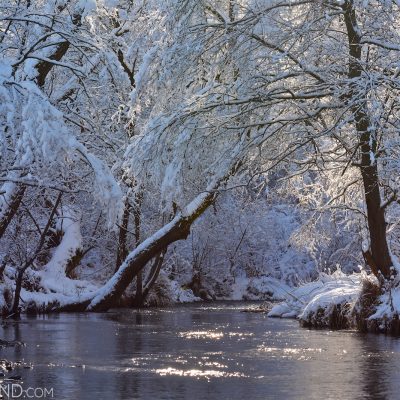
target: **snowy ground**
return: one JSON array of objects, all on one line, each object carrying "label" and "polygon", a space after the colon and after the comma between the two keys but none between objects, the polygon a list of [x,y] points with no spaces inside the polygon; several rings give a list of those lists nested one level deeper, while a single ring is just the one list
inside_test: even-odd
[{"label": "snowy ground", "polygon": [[[400,278],[396,277],[376,300],[369,298],[373,303],[371,310],[361,310],[364,301],[359,302],[362,291],[363,283],[367,281],[375,285],[379,284],[376,278],[363,272],[346,275],[339,271],[330,275],[322,274],[317,281],[311,282],[287,292],[285,301],[274,306],[268,314],[269,317],[296,318],[309,325],[323,327],[329,326],[329,321],[332,316],[339,311],[348,321],[348,327],[357,327],[357,319],[367,311],[372,311],[372,314],[366,317],[365,322],[368,331],[398,334],[398,323],[400,312]],[[365,292],[364,296],[374,296],[370,293]]]},{"label": "snowy ground", "polygon": [[276,278],[265,276],[251,278],[245,277],[236,278],[235,281],[231,287],[231,294],[226,297],[220,298],[220,300],[265,300],[269,299],[274,300],[284,300],[289,292],[294,289]]},{"label": "snowy ground", "polygon": [[340,271],[338,271],[330,275],[322,274],[317,281],[311,282],[287,292],[285,301],[273,307],[268,315],[269,317],[298,318],[302,320],[307,320],[319,310],[323,310],[327,316],[334,306],[348,304],[353,307],[360,294],[362,279],[366,279],[365,274],[355,273],[350,275],[346,275]]},{"label": "snowy ground", "polygon": [[[269,276],[249,277],[244,276],[236,277],[234,281],[225,282],[224,295],[218,294],[216,287],[216,282],[207,282],[206,286],[213,300],[262,300],[279,301],[268,314],[269,317],[294,318],[305,321],[311,321],[319,313],[328,317],[337,306],[345,306],[347,312],[351,312],[360,296],[363,281],[376,279],[362,272],[349,275],[339,270],[331,274],[320,273],[319,279],[302,285],[298,287],[292,287],[280,280]],[[56,302],[61,305],[74,299],[79,300],[98,290],[100,286],[88,281],[68,278],[53,265],[52,274],[39,271],[28,270],[28,276],[31,283],[39,282],[39,291],[22,289],[21,296],[21,305],[23,309],[32,301],[40,308],[50,306]],[[174,280],[169,279],[168,275],[162,270],[157,284],[150,296],[161,297],[163,301],[153,301],[153,304],[168,304],[201,301],[188,286]],[[400,313],[400,288],[389,290],[379,298],[378,305],[374,313],[369,319],[390,319]],[[13,278],[15,271],[7,266],[4,276],[4,283],[0,288],[3,293],[1,306],[7,306],[4,302],[4,291],[8,287],[12,293],[15,285]],[[58,257],[56,252],[49,263],[54,263],[60,258],[60,267],[65,257]]]},{"label": "snowy ground", "polygon": [[[251,278],[245,277],[238,277],[231,284],[225,283],[225,295],[221,295],[216,288],[219,282],[207,282],[202,291],[206,292],[208,300],[243,301],[271,300],[281,301],[287,298],[287,294],[294,289],[275,278],[264,276]],[[192,290],[181,284],[177,281],[171,280],[162,272],[156,285],[162,288],[162,297],[167,298],[169,303],[183,303],[201,301],[202,299],[194,294]],[[155,288],[155,291],[160,293],[160,289]]]}]

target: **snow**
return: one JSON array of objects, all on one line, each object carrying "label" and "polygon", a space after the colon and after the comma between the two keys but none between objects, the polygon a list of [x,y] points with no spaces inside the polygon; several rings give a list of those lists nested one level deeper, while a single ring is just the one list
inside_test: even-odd
[{"label": "snow", "polygon": [[354,305],[360,294],[360,286],[355,286],[353,282],[342,282],[338,285],[335,283],[325,284],[322,290],[315,294],[303,309],[301,313],[297,316],[301,319],[306,319],[316,313],[321,309],[328,310],[332,308],[333,306],[341,304],[352,304]]},{"label": "snow", "polygon": [[[32,181],[40,185],[46,186],[46,177],[53,167],[59,170],[61,166],[70,167],[78,158],[90,166],[93,172],[93,196],[105,211],[109,228],[114,227],[120,215],[122,208],[122,193],[121,189],[107,164],[88,150],[86,146],[79,141],[65,122],[63,113],[53,106],[47,97],[33,82],[26,81],[19,84],[23,97],[18,94],[21,105],[21,117],[15,112],[11,112],[6,106],[2,106],[8,124],[11,128],[13,123],[20,123],[22,132],[15,138],[15,158],[13,168],[17,171],[25,171],[32,174]],[[21,173],[9,172],[7,178],[11,181],[21,179]],[[10,93],[3,94],[4,90],[0,94],[7,104],[13,92],[10,88]],[[6,144],[0,140],[0,157]],[[9,197],[10,190],[6,190],[5,195]],[[7,201],[5,196],[0,202]],[[0,203],[0,210],[5,208]]]},{"label": "snow", "polygon": [[248,283],[249,285],[249,280],[245,278],[236,278],[235,282],[232,286],[232,296],[229,297],[233,300],[242,300],[244,296],[247,291]]},{"label": "snow", "polygon": [[56,302],[61,304],[71,302],[72,299],[80,300],[83,295],[87,296],[99,288],[96,284],[84,280],[67,278],[65,271],[68,261],[75,255],[77,251],[82,249],[82,245],[83,239],[81,233],[80,222],[81,216],[79,211],[73,210],[71,207],[63,206],[61,215],[57,218],[57,230],[62,231],[63,235],[61,242],[55,249],[49,262],[43,268],[38,271],[29,271],[33,276],[40,279],[40,286],[44,293],[40,292],[31,292],[26,290],[22,290],[21,297],[26,304],[33,300],[38,305],[45,305]]},{"label": "snow", "polygon": [[135,76],[135,87],[132,91],[130,97],[130,104],[133,109],[137,111],[139,110],[137,107],[138,98],[142,89],[142,88],[145,83],[145,78],[149,68],[152,62],[155,57],[158,50],[158,45],[155,45],[147,51],[143,58],[142,62]]},{"label": "snow", "polygon": [[82,11],[82,16],[87,16],[94,12],[97,8],[97,4],[96,0],[80,0],[77,5],[77,9],[81,9]]},{"label": "snow", "polygon": [[111,171],[106,164],[92,154],[91,154],[81,145],[79,145],[80,150],[84,153],[85,157],[90,164],[93,170],[95,178],[94,183],[94,190],[93,194],[95,198],[106,212],[107,220],[109,228],[116,228],[116,224],[123,210],[123,195],[120,187],[113,176]]},{"label": "snow", "polygon": [[184,289],[178,282],[174,281],[170,281],[171,301],[175,303],[186,303],[198,301],[202,300],[200,298],[195,296],[192,291],[191,289]]},{"label": "snow", "polygon": [[[339,33],[331,28],[342,24],[341,0],[335,0],[336,8],[324,3],[303,5],[310,13],[298,13],[290,2],[243,2],[244,7],[237,7],[235,23],[228,22],[226,3],[218,2],[216,11],[229,26],[210,15],[208,2],[157,1],[135,2],[113,0],[31,1],[29,8],[2,2],[3,22],[0,67],[0,182],[0,219],[22,181],[28,185],[22,204],[3,239],[0,254],[11,258],[9,269],[15,276],[19,261],[30,253],[45,215],[42,199],[54,197],[53,188],[64,190],[58,228],[64,232],[60,245],[38,259],[27,274],[40,279],[42,294],[23,292],[24,298],[71,299],[94,296],[91,307],[115,289],[119,279],[136,259],[146,255],[155,242],[183,219],[191,221],[210,203],[211,193],[220,192],[210,219],[219,227],[212,232],[211,223],[203,230],[203,237],[191,235],[190,250],[206,253],[211,261],[200,266],[204,285],[222,284],[218,295],[237,300],[269,298],[286,300],[271,311],[270,315],[302,318],[337,304],[353,304],[359,293],[362,275],[327,274],[318,274],[339,262],[348,272],[361,261],[360,241],[368,251],[368,235],[362,209],[363,191],[352,186],[361,179],[356,169],[359,152],[348,151],[359,139],[354,129],[354,104],[368,111],[371,163],[378,163],[381,186],[398,193],[398,153],[397,108],[385,105],[397,104],[398,62],[398,9],[389,1],[384,2],[391,10],[372,6],[369,0],[354,2],[356,20],[353,27],[363,42],[377,54],[369,59],[358,79],[346,80],[348,53],[346,31]],[[149,237],[129,255],[118,272],[100,289],[96,284],[64,277],[68,260],[83,246],[82,225],[85,245],[92,244],[97,269],[104,271],[104,278],[112,275],[115,262],[115,233],[106,233],[103,224],[105,213],[109,228],[116,228],[122,209],[122,198],[134,202],[134,191],[143,191],[141,238]],[[191,290],[184,289],[198,266],[189,258],[168,284],[172,301],[183,302],[196,299]],[[374,318],[391,317],[400,310],[400,292],[394,287],[381,296]],[[386,189],[381,193],[388,224],[388,241],[396,254],[398,203],[385,201]],[[39,60],[52,70],[40,88],[35,84]],[[250,197],[236,209],[221,194],[226,191],[237,197]],[[384,133],[376,151],[374,133],[379,127]],[[175,207],[179,216],[159,230]],[[65,41],[72,47],[61,55],[58,45]],[[230,177],[238,168],[240,160],[240,177]],[[274,185],[270,184],[272,173],[277,174]],[[91,177],[90,197],[85,195]],[[314,167],[324,173],[314,177]],[[299,32],[309,40],[299,41]],[[351,96],[343,103],[344,92]],[[312,19],[317,14],[328,19]],[[6,284],[13,286],[11,274]],[[336,172],[346,164],[342,174]],[[26,254],[21,254],[26,241]]]},{"label": "snow", "polygon": [[286,293],[292,289],[288,285],[278,279],[267,276],[255,277],[248,278],[250,277],[241,276],[235,278],[235,281],[231,287],[231,294],[227,297],[223,299],[228,300],[235,300],[239,301],[244,300],[262,300],[266,299],[281,300],[286,298]]},{"label": "snow", "polygon": [[112,293],[113,289],[117,284],[122,276],[126,271],[127,269],[131,268],[131,264],[134,259],[138,257],[141,253],[146,251],[149,247],[170,230],[174,227],[179,220],[180,216],[177,216],[169,223],[164,226],[134,249],[127,257],[116,273],[99,289],[88,307],[90,309],[96,306],[100,302],[104,299],[107,294]]},{"label": "snow", "polygon": [[42,307],[46,307],[53,304],[57,307],[69,304],[73,301],[76,302],[89,300],[96,288],[94,285],[86,281],[74,280],[64,277],[64,279],[58,283],[58,289],[61,289],[61,292],[50,293],[34,292],[28,291],[24,289],[21,290],[21,300],[23,301],[23,305],[27,305],[31,302],[34,302],[38,308]]},{"label": "snow", "polygon": [[114,289],[120,280],[121,276],[127,272],[132,266],[133,260],[137,259],[142,253],[146,253],[156,242],[174,228],[178,224],[181,222],[182,218],[189,217],[196,213],[198,209],[202,207],[207,198],[208,194],[201,193],[187,206],[182,214],[180,213],[167,224],[165,225],[137,246],[127,257],[118,270],[98,292],[91,302],[88,308],[90,310],[103,300],[108,294],[112,293]]},{"label": "snow", "polygon": [[290,305],[285,302],[275,305],[272,309],[268,314],[269,317],[294,318],[298,317],[297,316],[297,310],[293,309]]},{"label": "snow", "polygon": [[297,288],[289,290],[286,294],[286,299],[284,302],[274,306],[267,316],[272,317],[289,317],[302,319],[306,319],[320,309],[327,310],[338,304],[347,304],[354,305],[358,298],[360,293],[362,279],[367,279],[365,274],[359,273],[354,273],[350,275],[346,275],[340,271],[338,271],[330,275],[326,274],[322,274],[318,280],[303,285]]},{"label": "snow", "polygon": [[9,205],[15,192],[16,188],[16,184],[12,182],[5,182],[0,188],[0,220],[2,219],[8,209],[8,205]]},{"label": "snow", "polygon": [[395,278],[395,280],[392,284],[393,287],[387,289],[386,292],[379,297],[379,303],[374,313],[368,318],[371,320],[379,319],[377,320],[387,319],[389,320],[400,315],[400,288],[398,285],[398,278]]},{"label": "snow", "polygon": [[[91,282],[78,279],[74,280],[67,278],[65,275],[63,276],[45,278],[40,284],[44,283],[47,287],[47,291],[41,288],[41,291],[29,291],[24,288],[21,291],[21,302],[20,306],[23,308],[31,302],[34,302],[38,308],[45,307],[54,304],[60,305],[69,304],[73,301],[82,301],[88,299],[93,296],[93,293],[98,287]],[[4,281],[0,286],[0,312],[3,307],[8,307],[5,303],[4,294],[6,290],[14,291],[15,285],[14,277],[15,275],[15,269],[7,265],[4,272]],[[26,275],[39,279],[43,278],[42,271],[36,271],[28,268]]]},{"label": "snow", "polygon": [[79,286],[79,282],[69,279],[65,279],[66,267],[68,262],[82,247],[82,237],[80,227],[80,213],[68,207],[64,207],[61,217],[58,220],[58,230],[63,231],[63,236],[61,242],[56,248],[49,262],[44,267],[43,269],[36,274],[41,277],[41,286],[49,292],[55,292],[63,294],[71,294]]},{"label": "snow", "polygon": [[[64,304],[73,301],[79,301],[83,296],[90,297],[98,287],[95,283],[78,279],[71,279],[65,276],[65,270],[69,260],[82,248],[83,239],[81,233],[80,225],[81,215],[79,211],[74,210],[68,206],[63,206],[57,218],[56,225],[56,229],[62,232],[63,234],[60,244],[55,248],[49,262],[43,267],[38,270],[28,269],[25,275],[28,280],[32,278],[37,281],[41,291],[35,292],[29,291],[23,288],[21,292],[22,306],[26,305],[30,302],[35,302],[38,307],[46,306],[52,303]],[[5,287],[13,288],[15,284],[14,278],[15,274],[15,269],[9,266],[5,268],[4,283],[0,287],[0,291],[3,292]],[[5,300],[1,294],[0,299]]]}]

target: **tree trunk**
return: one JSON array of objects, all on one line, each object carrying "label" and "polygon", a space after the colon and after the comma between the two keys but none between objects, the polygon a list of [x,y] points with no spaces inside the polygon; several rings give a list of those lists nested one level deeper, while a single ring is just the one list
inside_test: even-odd
[{"label": "tree trunk", "polygon": [[14,216],[18,210],[23,198],[27,186],[16,184],[13,188],[12,193],[8,193],[4,194],[4,200],[0,202],[0,239],[1,239]]},{"label": "tree trunk", "polygon": [[190,232],[190,228],[193,223],[214,201],[217,195],[216,191],[207,191],[197,196],[190,204],[169,223],[159,230],[133,250],[119,269],[104,286],[94,293],[88,294],[77,301],[60,307],[57,311],[105,311],[114,306],[133,279],[145,266],[151,260],[164,250],[170,244],[179,240],[186,239]]},{"label": "tree trunk", "polygon": [[[391,274],[392,261],[387,241],[385,213],[381,205],[381,196],[379,186],[379,175],[377,161],[377,132],[373,127],[369,118],[367,105],[365,102],[354,105],[352,109],[355,120],[356,128],[359,138],[359,145],[361,152],[361,159],[360,168],[364,189],[364,193],[367,211],[367,215],[370,238],[370,257],[365,258],[371,260],[369,264],[373,272],[378,275],[382,274],[384,278],[389,279]],[[362,74],[362,64],[361,66],[362,55],[361,33],[357,22],[357,18],[353,3],[353,0],[347,0],[343,6],[345,22],[348,36],[349,46],[349,70],[348,75],[350,80],[356,81]],[[351,88],[348,98],[350,102],[354,99],[354,92]],[[358,86],[355,81],[353,85]]]},{"label": "tree trunk", "polygon": [[[136,203],[134,209],[135,234],[135,243],[136,247],[139,245],[140,241],[141,217],[141,205],[143,198],[143,193],[139,190],[136,196]],[[137,273],[136,282],[136,290],[134,302],[134,305],[139,307],[143,306],[144,301],[143,294],[143,270],[141,270]]]},{"label": "tree trunk", "polygon": [[[66,264],[65,269],[65,274],[68,278],[72,279],[76,279],[76,275],[74,271],[80,264],[83,258],[87,253],[87,251],[83,251],[82,249],[78,249],[73,256],[70,257]],[[91,249],[90,247],[89,250]]]},{"label": "tree trunk", "polygon": [[[15,192],[8,202],[8,208],[6,212],[0,209],[0,239],[4,234],[6,229],[18,210],[26,190],[26,186],[22,184],[17,184]],[[39,61],[35,67],[38,73],[36,79],[36,81],[39,87],[43,88],[45,84],[48,75],[54,66],[53,63],[46,61]],[[52,53],[47,57],[50,59],[56,61],[61,61],[71,45],[69,41],[65,41],[58,44]],[[81,25],[82,19],[81,10],[77,10],[72,17],[73,25],[77,27]],[[26,7],[30,8],[30,1]],[[59,9],[60,13],[61,9]]]},{"label": "tree trunk", "polygon": [[62,193],[60,192],[48,219],[47,223],[43,230],[41,235],[36,249],[33,255],[27,260],[25,264],[18,269],[16,274],[15,281],[15,288],[13,305],[9,313],[12,315],[18,316],[19,312],[19,308],[20,296],[24,275],[27,269],[31,267],[38,256],[42,250],[45,243],[46,234],[47,235],[61,201]]},{"label": "tree trunk", "polygon": [[154,285],[157,280],[158,277],[163,263],[165,254],[167,250],[166,249],[158,255],[155,259],[150,270],[150,272],[146,283],[143,290],[143,301],[145,300],[149,293],[151,289]]},{"label": "tree trunk", "polygon": [[[38,86],[42,88],[44,87],[47,77],[53,68],[54,64],[50,62],[46,61],[39,61],[36,65],[36,69],[38,73],[36,80]],[[61,60],[70,48],[70,41],[64,41],[59,43],[48,57],[50,60],[59,61]],[[72,16],[72,22],[75,27],[81,26],[82,20],[82,9],[78,9]]]},{"label": "tree trunk", "polygon": [[118,270],[122,263],[128,255],[127,244],[128,227],[129,223],[129,219],[131,208],[131,206],[128,199],[126,199],[125,204],[121,225],[119,231],[118,245],[117,252],[117,257],[116,261],[115,272]]},{"label": "tree trunk", "polygon": [[130,253],[119,269],[102,288],[93,293],[89,293],[82,295],[78,301],[74,301],[70,303],[66,303],[60,307],[55,309],[55,311],[105,311],[114,306],[116,302],[122,295],[137,273],[143,269],[149,261],[155,257],[164,250],[171,244],[179,240],[186,239],[190,232],[191,225],[206,211],[208,207],[214,203],[218,195],[218,188],[239,170],[243,163],[232,157],[230,170],[224,175],[217,179],[202,192],[191,201],[184,209],[175,216],[173,220],[164,226],[143,242]]},{"label": "tree trunk", "polygon": [[[379,271],[387,280],[391,275],[392,262],[387,241],[385,213],[381,205],[381,198],[379,186],[379,179],[377,162],[372,160],[370,155],[372,150],[370,145],[371,141],[371,134],[367,131],[362,131],[357,128],[358,132],[361,133],[361,173],[363,182],[365,198],[367,210],[368,223],[370,238],[370,249],[372,258],[379,276]],[[372,271],[374,266],[370,264]]]}]

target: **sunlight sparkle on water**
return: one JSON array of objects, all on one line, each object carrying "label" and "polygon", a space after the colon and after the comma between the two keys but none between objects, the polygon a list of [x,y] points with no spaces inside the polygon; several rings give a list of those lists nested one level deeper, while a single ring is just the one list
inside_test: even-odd
[{"label": "sunlight sparkle on water", "polygon": [[206,331],[196,331],[180,332],[178,336],[190,339],[198,339],[207,338],[217,340],[221,339],[224,335],[224,333],[222,332],[208,331],[204,330]]},{"label": "sunlight sparkle on water", "polygon": [[318,353],[322,353],[323,349],[321,348],[286,348],[270,347],[263,345],[257,347],[258,352],[263,353],[269,353],[272,357],[285,358],[289,358],[294,357],[300,360],[308,360],[313,354]]},{"label": "sunlight sparkle on water", "polygon": [[206,330],[202,331],[194,331],[180,332],[178,336],[189,339],[200,339],[207,338],[211,339],[218,340],[225,336],[242,338],[252,336],[255,334],[247,332],[231,332],[225,333],[217,331],[209,331]]},{"label": "sunlight sparkle on water", "polygon": [[170,375],[186,377],[194,377],[199,379],[202,378],[208,379],[213,378],[235,377],[239,378],[248,377],[242,373],[236,372],[227,372],[216,370],[203,370],[195,369],[185,370],[168,367],[169,368],[157,369],[154,371],[161,376],[165,376]]}]

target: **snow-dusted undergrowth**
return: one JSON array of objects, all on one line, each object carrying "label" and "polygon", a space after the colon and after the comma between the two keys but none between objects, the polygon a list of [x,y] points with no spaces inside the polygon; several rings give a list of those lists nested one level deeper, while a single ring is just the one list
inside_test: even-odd
[{"label": "snow-dusted undergrowth", "polygon": [[400,286],[397,277],[383,289],[379,289],[378,280],[372,275],[368,275],[364,272],[345,275],[340,270],[330,275],[322,274],[319,279],[287,292],[285,301],[274,306],[268,314],[268,317],[297,318],[303,326],[321,328],[356,328],[362,331],[389,333],[396,335],[400,335],[400,325],[399,321],[400,309]]},{"label": "snow-dusted undergrowth", "polygon": [[342,307],[348,305],[351,309],[356,303],[360,294],[363,279],[369,279],[365,274],[355,273],[348,276],[339,270],[330,275],[326,274],[322,274],[318,280],[308,283],[293,290],[287,292],[285,301],[273,307],[268,316],[272,317],[293,318],[297,318],[303,321],[312,321],[318,314],[326,316],[329,316],[334,308],[338,306]]}]

